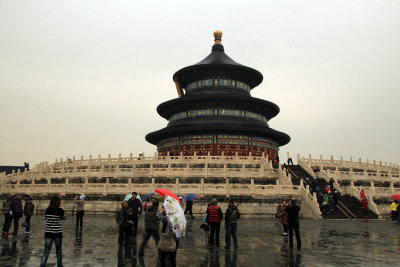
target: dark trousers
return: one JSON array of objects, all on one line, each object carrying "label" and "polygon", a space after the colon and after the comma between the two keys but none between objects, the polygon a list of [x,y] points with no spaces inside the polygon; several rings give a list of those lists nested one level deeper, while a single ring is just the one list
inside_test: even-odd
[{"label": "dark trousers", "polygon": [[392,221],[397,221],[398,216],[398,212],[396,211],[392,211]]},{"label": "dark trousers", "polygon": [[288,224],[282,224],[283,226],[284,233],[287,233],[288,231]]},{"label": "dark trousers", "polygon": [[176,267],[176,252],[178,248],[179,244],[179,240],[175,240],[176,244],[176,250],[174,252],[168,253],[170,252],[165,252],[161,251],[160,257],[161,267],[165,267],[166,265],[166,261],[168,254],[170,257],[171,267]]},{"label": "dark trousers", "polygon": [[125,245],[128,246],[130,245],[130,238],[132,230],[132,226],[130,225],[129,225],[125,227],[121,226],[119,228],[119,235],[118,242],[120,246],[122,246],[125,238]]},{"label": "dark trousers", "polygon": [[84,211],[77,211],[76,216],[76,231],[78,231],[78,226],[80,226],[80,230],[82,230],[83,226],[83,221]]},{"label": "dark trousers", "polygon": [[288,160],[288,165],[290,165],[290,162],[292,166],[293,164],[293,162],[291,158],[289,159]]},{"label": "dark trousers", "polygon": [[138,217],[134,217],[132,218],[133,222],[133,228],[131,234],[131,236],[132,234],[134,238],[135,237],[137,236],[138,222]]},{"label": "dark trousers", "polygon": [[296,235],[297,247],[300,248],[301,248],[301,241],[299,229],[299,223],[298,221],[296,222],[290,222],[288,223],[289,233],[289,246],[292,247],[293,247],[293,230],[294,230]]},{"label": "dark trousers", "polygon": [[19,220],[22,216],[22,214],[20,213],[15,213],[13,214],[14,224],[14,229],[13,233],[16,234],[18,233],[19,225]]},{"label": "dark trousers", "polygon": [[185,215],[188,211],[192,218],[194,217],[192,211],[192,207],[186,207],[185,211],[184,212]]},{"label": "dark trousers", "polygon": [[31,215],[27,215],[29,216],[25,216],[25,221],[27,225],[26,228],[26,232],[30,232],[30,225]]},{"label": "dark trousers", "polygon": [[11,224],[12,218],[12,216],[8,213],[6,214],[4,214],[5,218],[3,225],[2,231],[4,232],[8,232]]},{"label": "dark trousers", "polygon": [[139,250],[139,255],[140,255],[144,254],[144,250],[147,243],[151,236],[152,236],[156,243],[157,246],[160,239],[160,237],[158,231],[146,230],[144,237]]},{"label": "dark trousers", "polygon": [[237,236],[237,223],[232,223],[234,224],[226,224],[226,233],[225,238],[226,248],[230,248],[230,241],[232,235],[234,245],[236,249],[238,247]]},{"label": "dark trousers", "polygon": [[42,257],[40,266],[42,267],[46,266],[47,261],[52,247],[52,243],[54,242],[56,247],[57,265],[59,267],[63,266],[62,261],[62,238],[45,238],[45,249]]},{"label": "dark trousers", "polygon": [[214,244],[218,246],[220,245],[219,239],[220,227],[220,223],[210,223],[210,231],[211,229],[210,238],[210,245],[214,245]]}]

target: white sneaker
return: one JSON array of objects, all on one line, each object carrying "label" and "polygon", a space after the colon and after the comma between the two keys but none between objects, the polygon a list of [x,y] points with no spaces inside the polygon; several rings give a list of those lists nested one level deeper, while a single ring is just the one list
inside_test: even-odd
[{"label": "white sneaker", "polygon": [[32,232],[28,231],[25,231],[25,234],[30,234]]}]

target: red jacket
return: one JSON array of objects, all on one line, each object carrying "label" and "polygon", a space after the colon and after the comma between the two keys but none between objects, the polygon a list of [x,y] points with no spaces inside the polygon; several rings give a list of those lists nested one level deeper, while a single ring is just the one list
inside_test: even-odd
[{"label": "red jacket", "polygon": [[220,207],[216,204],[209,206],[207,210],[207,222],[210,223],[220,223],[223,217],[222,211]]}]

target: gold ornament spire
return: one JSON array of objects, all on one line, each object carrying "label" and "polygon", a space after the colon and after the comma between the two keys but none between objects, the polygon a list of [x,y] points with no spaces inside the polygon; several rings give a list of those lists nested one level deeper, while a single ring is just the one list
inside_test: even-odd
[{"label": "gold ornament spire", "polygon": [[214,32],[215,44],[221,44],[222,33],[223,32],[218,30]]}]

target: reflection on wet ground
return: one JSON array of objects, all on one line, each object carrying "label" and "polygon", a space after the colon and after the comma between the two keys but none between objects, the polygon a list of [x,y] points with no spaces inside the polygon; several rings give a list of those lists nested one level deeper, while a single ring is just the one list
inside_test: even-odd
[{"label": "reflection on wet ground", "polygon": [[[327,266],[397,266],[400,261],[400,226],[394,225],[389,221],[372,221],[365,223],[358,221],[322,221],[302,220],[300,228],[302,237],[302,250],[290,249],[285,239],[281,235],[281,227],[275,225],[275,220],[271,218],[253,218],[249,217],[240,219],[238,229],[239,247],[237,251],[231,250],[227,252],[224,248],[224,230],[221,226],[221,248],[206,248],[207,241],[204,230],[200,229],[200,219],[188,220],[187,235],[180,243],[180,247],[177,254],[177,266]],[[84,215],[84,230],[82,236],[75,236],[74,217],[70,216],[63,224],[64,233],[63,246],[63,261],[65,266],[157,266],[158,255],[153,238],[149,241],[144,257],[137,257],[137,251],[141,242],[140,233],[137,240],[133,240],[130,248],[119,249],[117,241],[118,231],[114,216],[108,215]],[[44,216],[33,216],[32,221],[32,234],[24,235],[20,227],[20,234],[16,237],[11,235],[7,238],[0,239],[0,266],[38,266],[43,252],[44,242],[43,234],[44,226]],[[53,246],[47,266],[56,266],[55,250]],[[139,233],[143,232],[143,216],[139,222]]]}]

